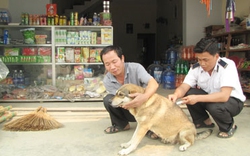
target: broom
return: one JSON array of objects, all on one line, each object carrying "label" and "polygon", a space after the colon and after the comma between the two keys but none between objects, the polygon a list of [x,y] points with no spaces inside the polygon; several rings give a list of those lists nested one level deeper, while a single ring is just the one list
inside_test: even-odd
[{"label": "broom", "polygon": [[47,113],[47,109],[40,106],[33,112],[8,123],[5,124],[3,129],[5,130],[16,131],[41,131],[54,129],[62,127],[62,124],[57,121],[48,114]]},{"label": "broom", "polygon": [[5,106],[7,107],[0,106],[0,116],[2,116],[5,112],[6,111],[10,110],[12,108],[11,104],[10,106]]},{"label": "broom", "polygon": [[5,112],[0,118],[0,123],[4,122],[5,121],[10,119],[16,115],[16,112],[12,112],[6,111]]}]

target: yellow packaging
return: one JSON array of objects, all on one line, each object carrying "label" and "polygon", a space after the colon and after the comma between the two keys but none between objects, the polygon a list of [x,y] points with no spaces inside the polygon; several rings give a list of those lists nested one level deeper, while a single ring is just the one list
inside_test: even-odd
[{"label": "yellow packaging", "polygon": [[87,47],[82,47],[81,49],[82,57],[82,61],[83,63],[87,63],[88,61],[89,55],[90,51],[89,53],[89,48]]},{"label": "yellow packaging", "polygon": [[89,56],[89,60],[88,58],[89,63],[95,63],[96,61],[95,62],[96,57],[96,53],[95,49],[90,49]]},{"label": "yellow packaging", "polygon": [[112,37],[113,38],[112,30],[110,29],[101,29],[101,44],[108,44],[108,45],[112,44],[112,39],[113,41]]}]

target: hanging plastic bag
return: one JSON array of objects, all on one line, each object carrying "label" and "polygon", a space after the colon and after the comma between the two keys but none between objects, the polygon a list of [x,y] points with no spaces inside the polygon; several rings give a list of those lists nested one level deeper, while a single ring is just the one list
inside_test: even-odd
[{"label": "hanging plastic bag", "polygon": [[1,58],[0,59],[0,80],[1,82],[4,78],[5,79],[9,72],[9,70],[5,64],[3,62]]}]

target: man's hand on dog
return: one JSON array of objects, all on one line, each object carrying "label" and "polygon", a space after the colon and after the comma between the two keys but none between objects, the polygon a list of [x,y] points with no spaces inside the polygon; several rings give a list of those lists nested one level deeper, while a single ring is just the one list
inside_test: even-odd
[{"label": "man's hand on dog", "polygon": [[129,102],[124,105],[121,106],[122,108],[127,109],[131,108],[138,107],[148,99],[144,94],[140,93],[132,93],[134,94],[129,94],[127,95],[133,99],[133,100]]},{"label": "man's hand on dog", "polygon": [[[197,103],[198,101],[197,100],[197,96],[195,95],[191,95],[181,98],[182,104],[188,104],[193,105]],[[168,95],[168,99],[172,101],[172,102],[176,102],[177,98],[177,96],[173,94],[169,94],[171,95]]]}]

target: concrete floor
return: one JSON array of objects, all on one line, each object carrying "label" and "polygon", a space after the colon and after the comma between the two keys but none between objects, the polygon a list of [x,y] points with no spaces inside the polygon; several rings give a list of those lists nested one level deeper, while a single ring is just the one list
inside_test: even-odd
[{"label": "concrete floor", "polygon": [[[113,134],[106,134],[102,131],[107,127],[110,126],[110,120],[108,114],[103,107],[102,102],[58,102],[54,103],[0,103],[3,106],[12,105],[13,107],[12,111],[16,111],[18,115],[14,119],[22,116],[34,110],[39,106],[47,107],[49,114],[65,126],[56,130],[29,132],[22,132],[4,131],[2,128],[6,122],[0,124],[0,156],[7,156],[73,156],[116,156],[118,152],[121,148],[119,146],[121,143],[126,142],[131,138],[136,126],[136,123],[131,123],[131,130]],[[249,146],[250,140],[250,107],[244,107],[243,111],[235,118],[235,122],[238,126],[238,130],[232,138],[226,139],[217,138],[218,127],[216,126],[212,135],[206,139],[198,141],[185,152],[178,152],[178,145],[169,145],[163,144],[158,140],[153,140],[145,137],[139,145],[136,151],[130,154],[132,156],[185,156],[232,156],[236,155],[245,156],[249,156],[250,150]],[[158,92],[164,96],[172,92],[172,90],[164,90],[160,88]],[[183,109],[190,118],[188,111],[183,106]],[[250,103],[248,99],[246,103]],[[202,129],[197,130],[201,131]]]}]

